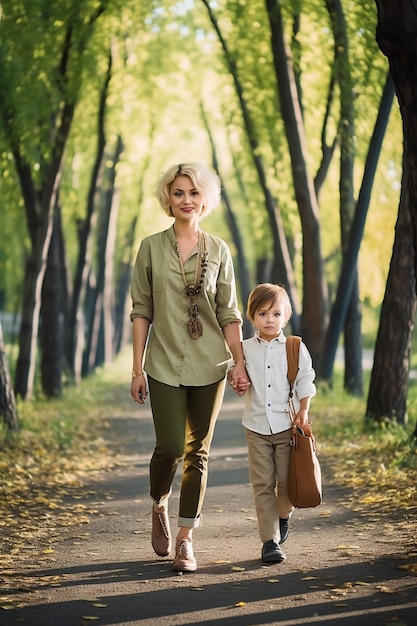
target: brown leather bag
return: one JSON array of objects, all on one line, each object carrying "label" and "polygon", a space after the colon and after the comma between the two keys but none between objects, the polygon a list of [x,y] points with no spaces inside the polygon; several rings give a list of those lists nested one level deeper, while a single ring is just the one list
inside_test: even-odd
[{"label": "brown leather bag", "polygon": [[299,348],[302,338],[290,335],[286,340],[288,367],[288,377],[290,385],[289,403],[291,420],[293,424],[291,445],[292,446],[288,474],[288,493],[290,501],[297,508],[317,507],[322,501],[322,485],[321,468],[316,453],[316,445],[311,423],[305,425],[301,428],[294,425],[295,413],[292,399],[294,383],[298,369]]}]

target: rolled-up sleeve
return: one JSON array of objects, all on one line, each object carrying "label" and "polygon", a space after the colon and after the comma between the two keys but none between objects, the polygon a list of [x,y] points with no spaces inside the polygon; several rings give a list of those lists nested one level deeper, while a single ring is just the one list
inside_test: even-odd
[{"label": "rolled-up sleeve", "polygon": [[222,329],[228,324],[232,322],[237,322],[242,323],[242,316],[238,307],[238,303],[236,289],[233,263],[230,251],[227,245],[221,241],[219,252],[220,262],[219,272],[217,281],[216,304],[216,316],[219,324]]},{"label": "rolled-up sleeve", "polygon": [[152,276],[152,268],[149,241],[145,239],[141,244],[137,255],[133,273],[131,287],[132,309],[130,315],[131,320],[136,317],[146,317],[151,323],[153,318]]},{"label": "rolled-up sleeve", "polygon": [[311,356],[307,348],[304,343],[301,343],[299,357],[299,368],[295,382],[295,391],[299,399],[308,397],[312,397],[316,395],[316,386],[314,382],[316,374],[314,369],[313,369]]}]

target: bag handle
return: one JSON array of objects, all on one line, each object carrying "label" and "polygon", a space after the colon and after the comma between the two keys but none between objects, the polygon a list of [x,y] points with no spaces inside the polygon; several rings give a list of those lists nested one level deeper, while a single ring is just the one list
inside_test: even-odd
[{"label": "bag handle", "polygon": [[290,444],[292,446],[297,446],[297,427],[295,423],[295,418],[296,414],[295,409],[293,402],[291,390],[291,383],[290,386],[290,394],[288,399],[289,409],[289,415],[291,422],[292,426],[292,430]]},{"label": "bag handle", "polygon": [[299,367],[299,354],[301,341],[301,337],[294,335],[289,335],[286,339],[287,363],[287,376],[289,381],[290,387],[290,391],[289,395],[292,399],[293,392],[292,390],[294,385],[294,384]]},{"label": "bag handle", "polygon": [[[293,401],[293,387],[299,367],[299,354],[301,341],[301,337],[294,335],[289,335],[286,339],[287,360],[288,364],[287,369],[287,375],[290,386],[288,401],[289,407],[289,414],[292,425],[291,445],[296,445],[297,426],[295,424],[295,419],[296,413]],[[303,435],[311,438],[312,440],[314,450],[316,449],[315,440],[312,430],[311,422],[309,422],[303,426]]]},{"label": "bag handle", "polygon": [[286,338],[287,368],[287,376],[290,387],[288,400],[289,406],[289,414],[293,429],[293,436],[295,433],[295,426],[294,422],[296,413],[292,398],[293,398],[293,387],[299,367],[299,354],[301,341],[301,337],[294,335],[290,335]]}]

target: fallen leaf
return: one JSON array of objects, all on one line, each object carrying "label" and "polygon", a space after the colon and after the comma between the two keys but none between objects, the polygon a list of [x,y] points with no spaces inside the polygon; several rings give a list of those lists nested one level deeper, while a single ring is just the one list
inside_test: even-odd
[{"label": "fallen leaf", "polygon": [[383,593],[391,594],[392,593],[396,593],[396,591],[389,587],[381,585],[377,585],[376,588]]},{"label": "fallen leaf", "polygon": [[334,588],[332,589],[332,593],[339,595],[343,595],[343,596],[347,594],[347,590],[346,589]]},{"label": "fallen leaf", "polygon": [[413,563],[411,564],[407,564],[399,566],[400,569],[403,569],[408,571],[412,573],[417,575],[417,563]]}]

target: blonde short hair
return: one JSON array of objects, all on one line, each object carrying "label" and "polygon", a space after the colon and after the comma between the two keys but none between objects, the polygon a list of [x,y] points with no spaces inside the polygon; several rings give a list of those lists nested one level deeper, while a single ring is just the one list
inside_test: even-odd
[{"label": "blonde short hair", "polygon": [[285,324],[288,322],[292,314],[292,306],[287,292],[284,286],[280,284],[263,283],[256,286],[249,295],[246,315],[252,324],[254,323],[256,313],[260,308],[264,308],[266,304],[270,303],[270,309],[278,302],[282,304],[285,312]]},{"label": "blonde short hair", "polygon": [[172,216],[169,194],[171,185],[176,178],[181,175],[187,176],[190,178],[195,189],[201,193],[204,199],[204,210],[202,216],[206,216],[219,204],[221,195],[221,187],[220,178],[206,167],[199,163],[185,163],[183,164],[177,164],[172,166],[160,175],[157,186],[156,195],[163,210],[168,216]]}]

